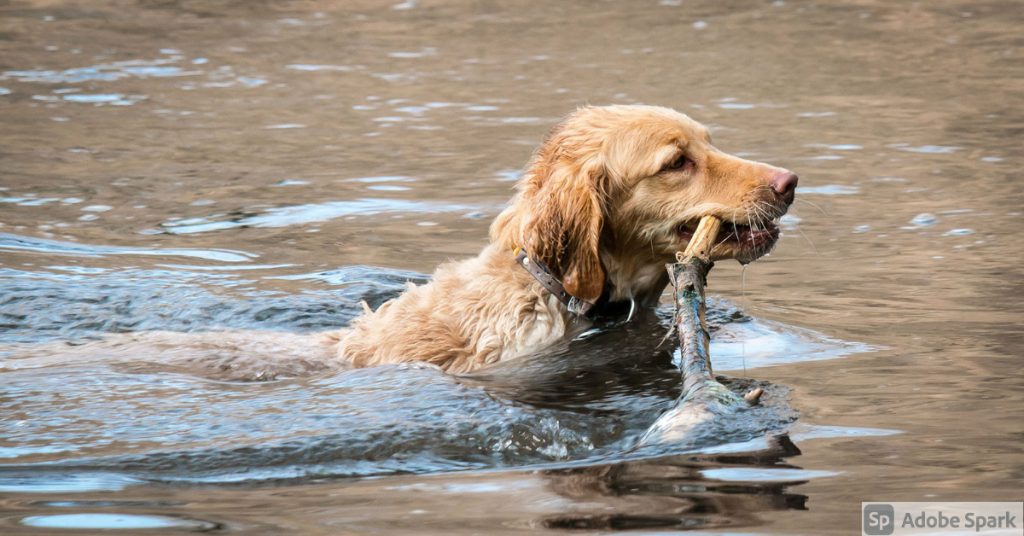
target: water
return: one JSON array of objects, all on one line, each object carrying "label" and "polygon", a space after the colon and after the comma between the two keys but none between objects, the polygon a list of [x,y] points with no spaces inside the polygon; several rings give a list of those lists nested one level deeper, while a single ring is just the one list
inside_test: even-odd
[{"label": "water", "polygon": [[[1013,2],[894,4],[662,2],[599,5],[571,2],[545,6],[402,3],[167,5],[14,5],[0,8],[0,512],[0,532],[34,534],[90,529],[328,533],[526,533],[563,529],[846,534],[857,529],[861,500],[1015,500],[1022,486],[1021,249],[1016,234],[1024,219],[1019,128],[1024,107],[1019,29],[1024,15]],[[451,377],[417,365],[348,371],[327,362],[305,335],[347,324],[362,300],[378,305],[446,260],[476,254],[527,157],[553,122],[581,103],[661,103],[684,111],[710,126],[718,145],[726,151],[788,167],[801,175],[800,191],[776,251],[749,267],[720,263],[711,275],[713,359],[735,390],[765,385],[765,406],[740,416],[733,428],[694,444],[632,451],[637,439],[679,393],[669,346],[659,346],[670,310],[606,329],[542,359],[500,365],[473,377]]]}]

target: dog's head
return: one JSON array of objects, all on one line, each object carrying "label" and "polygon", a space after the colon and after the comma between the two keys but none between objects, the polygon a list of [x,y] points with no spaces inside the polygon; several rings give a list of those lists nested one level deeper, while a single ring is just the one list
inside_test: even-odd
[{"label": "dog's head", "polygon": [[498,217],[491,229],[492,239],[510,248],[522,247],[560,276],[567,291],[579,298],[594,302],[602,293],[606,281],[612,281],[621,297],[632,297],[645,284],[654,285],[664,272],[663,265],[685,248],[700,217],[713,214],[724,221],[713,255],[715,259],[734,258],[746,264],[769,252],[778,238],[777,220],[793,201],[798,177],[787,170],[725,154],[714,147],[706,128],[683,114],[667,108],[647,106],[583,107],[555,127],[535,154],[517,186],[518,193],[511,206]]}]

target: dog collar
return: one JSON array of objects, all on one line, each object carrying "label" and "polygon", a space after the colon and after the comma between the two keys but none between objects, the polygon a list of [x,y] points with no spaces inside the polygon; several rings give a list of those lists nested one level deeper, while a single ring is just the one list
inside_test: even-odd
[{"label": "dog collar", "polygon": [[539,261],[530,258],[524,248],[515,248],[516,263],[522,267],[529,273],[548,291],[567,307],[570,313],[580,316],[586,316],[596,304],[578,298],[568,293],[559,279],[555,277],[545,265]]}]

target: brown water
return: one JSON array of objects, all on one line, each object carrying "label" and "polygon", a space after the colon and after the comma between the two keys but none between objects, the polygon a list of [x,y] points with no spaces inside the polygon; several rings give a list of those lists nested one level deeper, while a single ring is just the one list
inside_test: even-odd
[{"label": "brown water", "polygon": [[[63,533],[67,527],[156,527],[268,534],[421,533],[494,534],[566,529],[828,534],[856,533],[862,500],[1020,500],[1024,482],[1021,306],[1024,131],[1024,8],[1012,1],[858,2],[439,2],[411,0],[401,4],[361,2],[16,2],[0,5],[0,506],[0,533]],[[771,383],[767,406],[719,441],[642,456],[627,453],[636,438],[678,395],[677,375],[654,341],[662,331],[656,319],[601,334],[545,361],[505,365],[486,378],[456,379],[412,366],[345,372],[306,369],[272,382],[214,380],[201,363],[222,358],[215,349],[173,365],[151,346],[120,345],[117,359],[75,361],[78,342],[123,332],[249,330],[301,333],[343,325],[356,313],[359,299],[384,300],[444,259],[476,254],[518,171],[550,124],[584,103],[655,103],[675,107],[710,125],[721,149],[797,170],[802,184],[776,253],[747,268],[721,264],[710,276],[717,330],[712,351],[718,370]],[[785,430],[790,437],[764,440],[762,432]]]}]

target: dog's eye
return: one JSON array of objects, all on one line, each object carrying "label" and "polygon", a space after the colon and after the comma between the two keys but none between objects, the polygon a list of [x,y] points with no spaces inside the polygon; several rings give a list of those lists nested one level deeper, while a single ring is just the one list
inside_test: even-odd
[{"label": "dog's eye", "polygon": [[683,169],[693,162],[684,155],[686,154],[681,154],[675,159],[669,163],[664,167],[664,170],[671,170],[673,171]]}]

